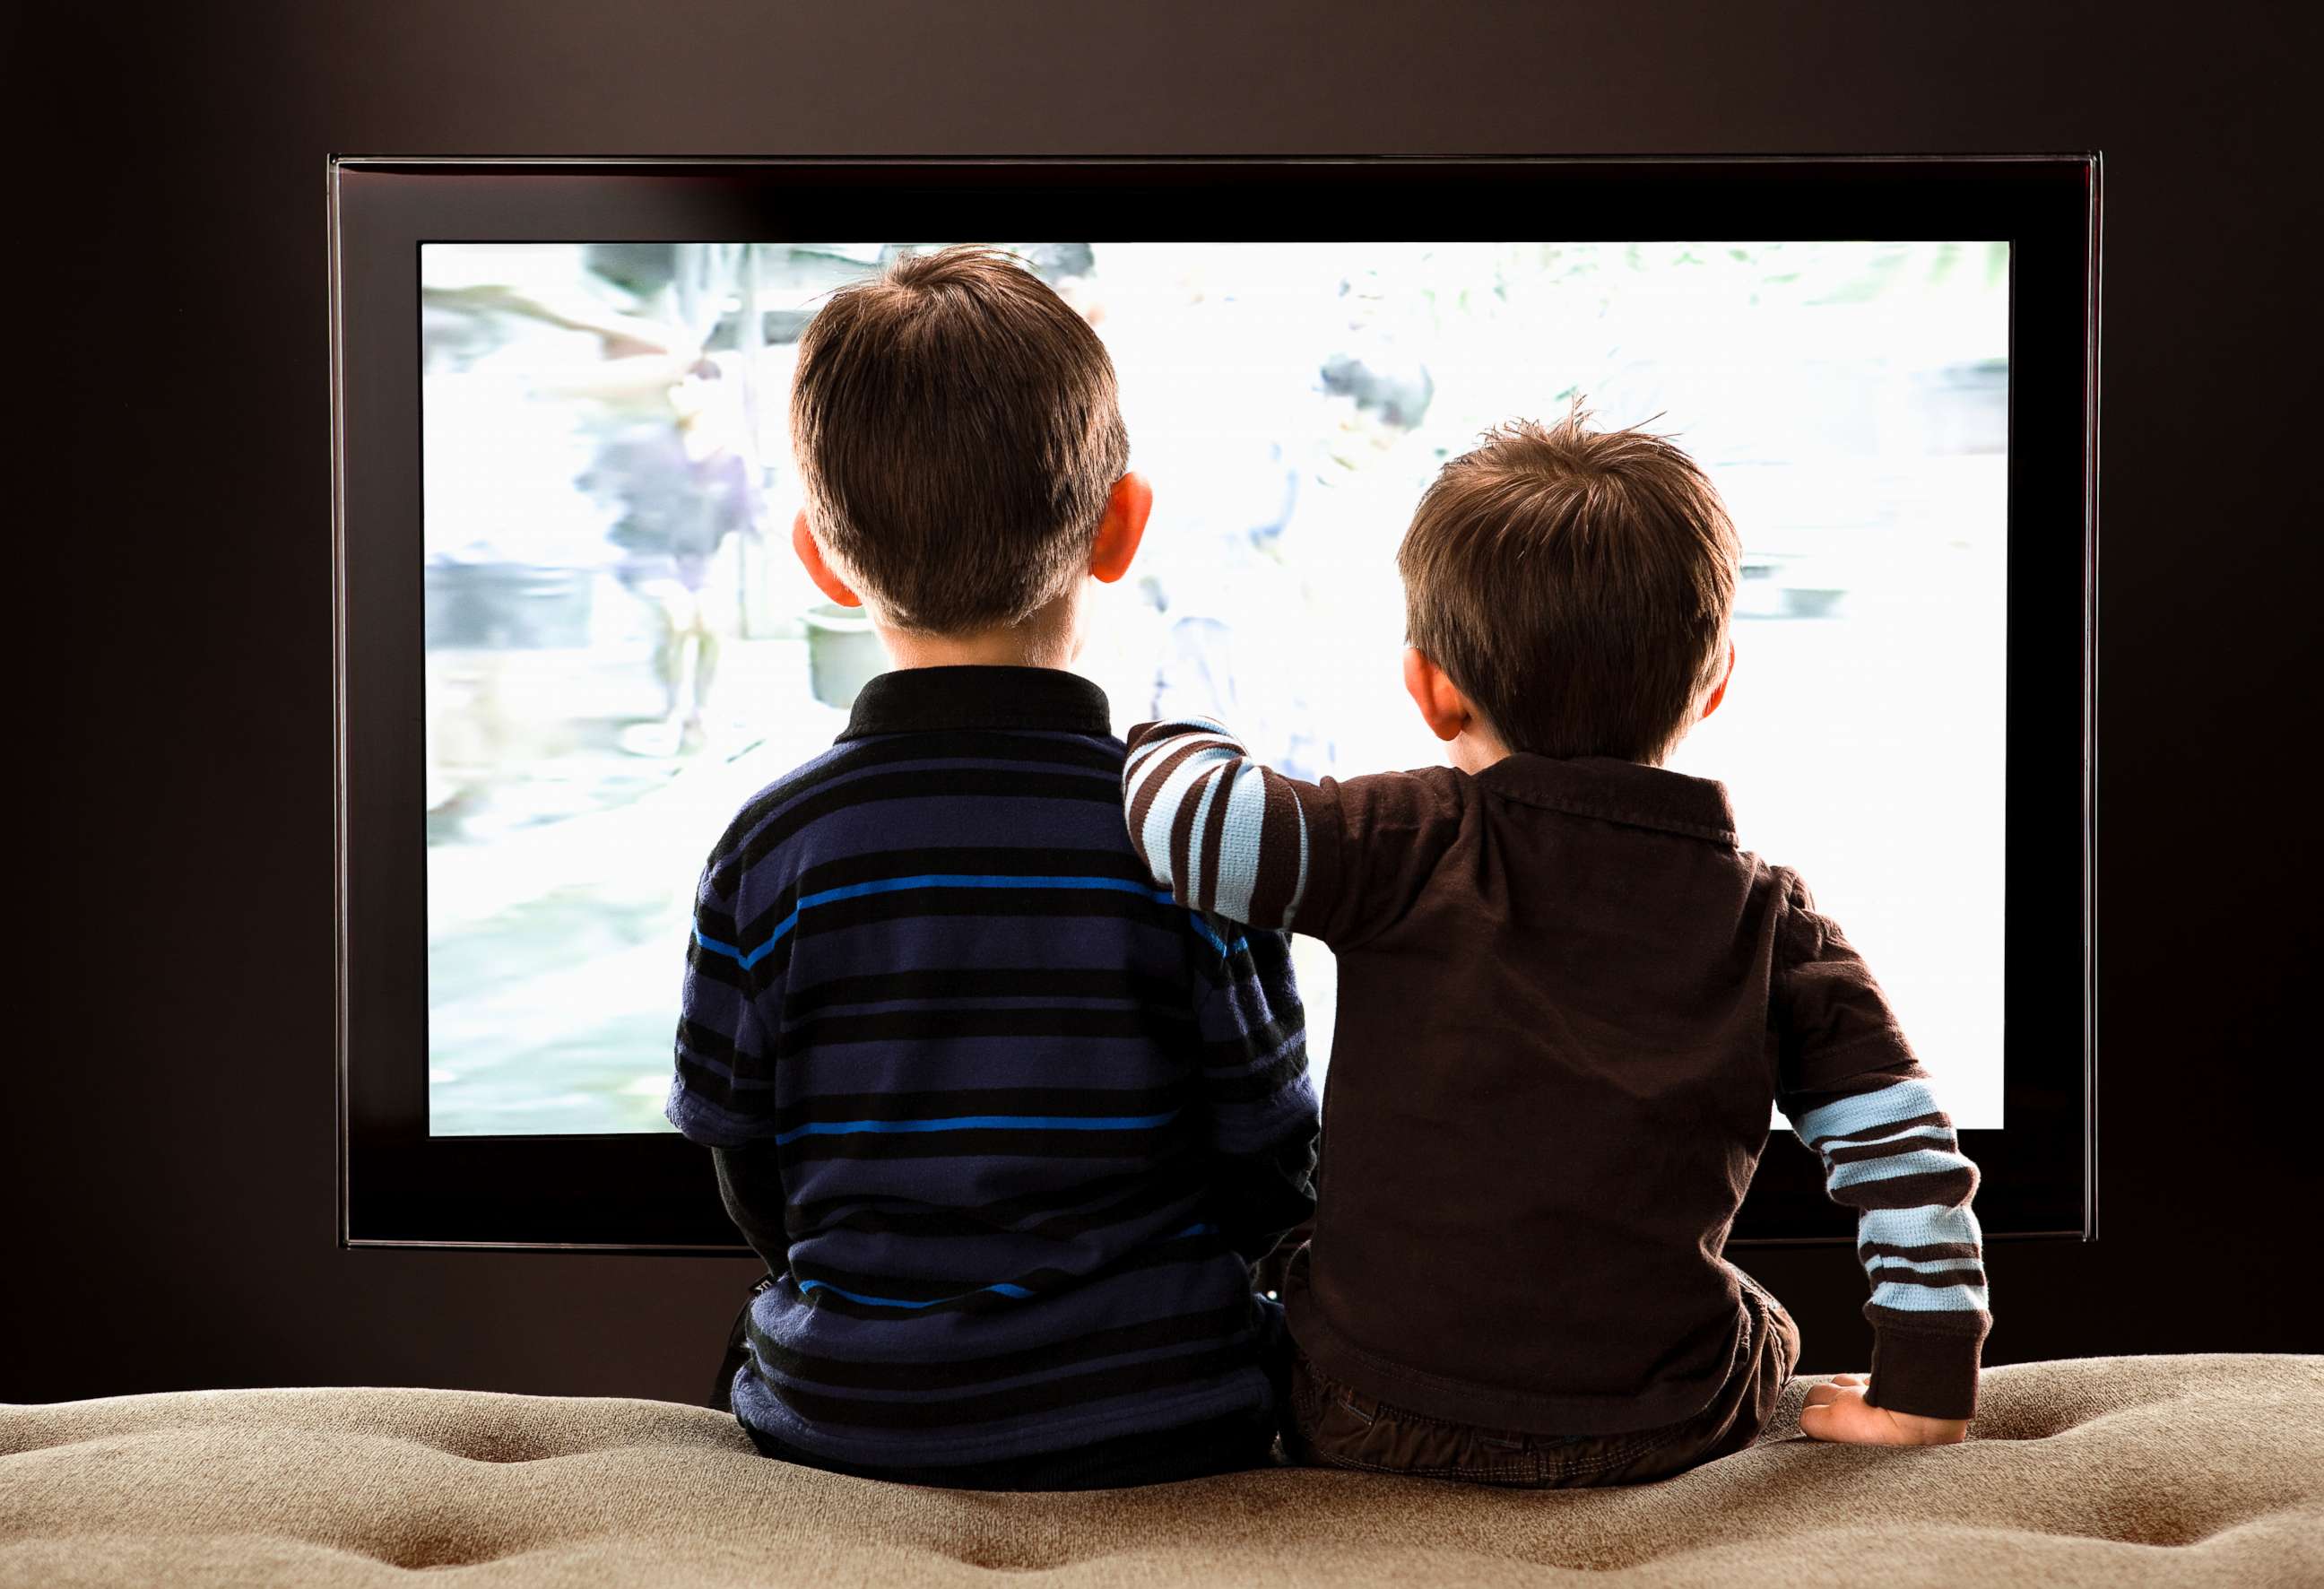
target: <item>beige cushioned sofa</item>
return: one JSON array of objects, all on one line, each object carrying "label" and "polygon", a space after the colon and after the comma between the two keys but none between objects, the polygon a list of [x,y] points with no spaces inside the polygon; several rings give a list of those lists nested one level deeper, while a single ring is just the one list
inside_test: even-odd
[{"label": "beige cushioned sofa", "polygon": [[1590,1583],[1613,1585],[2172,1585],[2324,1586],[2324,1357],[2225,1355],[2077,1360],[1991,1370],[1975,1438],[1961,1446],[1908,1451],[1840,1448],[1796,1438],[1797,1381],[1768,1443],[1674,1481],[1618,1492],[1512,1492],[1361,1474],[1273,1469],[1169,1486],[1079,1494],[976,1494],[847,1479],[763,1460],[724,1416],[668,1403],[414,1390],[273,1390],[166,1394],[0,1409],[0,1584],[52,1589],[84,1584],[385,1585],[426,1581],[466,1585],[964,1585],[1032,1580],[1053,1585],[1479,1585]]}]

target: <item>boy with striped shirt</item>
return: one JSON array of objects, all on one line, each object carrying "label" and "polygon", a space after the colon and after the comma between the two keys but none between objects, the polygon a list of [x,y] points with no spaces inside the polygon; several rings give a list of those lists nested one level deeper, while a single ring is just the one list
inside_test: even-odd
[{"label": "boy with striped shirt", "polygon": [[1988,1318],[1971,1165],[1868,969],[1794,873],[1738,849],[1724,787],[1659,765],[1728,688],[1738,539],[1710,481],[1676,447],[1640,431],[1591,433],[1578,408],[1559,426],[1510,425],[1444,468],[1420,503],[1397,555],[1407,604],[1406,688],[1453,765],[1307,784],[1254,763],[1218,722],[1170,720],[1134,729],[1125,776],[1129,827],[1155,877],[1191,907],[1247,925],[1313,933],[1338,951],[1341,991],[1314,1236],[1291,1260],[1284,1292],[1296,1352],[1286,1445],[1307,1462],[1504,1483],[1565,1486],[1657,1479],[1751,1445],[1798,1358],[1797,1330],[1776,1301],[1720,1254],[1778,1105],[1824,1165],[1830,1196],[1856,1210],[1875,1341],[1869,1385],[1851,1375],[1812,1390],[1802,1427],[1816,1438],[1922,1445],[1964,1439]]},{"label": "boy with striped shirt", "polygon": [[911,259],[831,299],[802,337],[792,396],[793,438],[809,505],[794,524],[794,549],[825,594],[867,609],[896,667],[863,688],[837,745],[754,797],[720,837],[700,882],[668,1118],[712,1150],[728,1212],[770,1270],[743,1313],[719,1392],[765,1454],[840,1472],[964,1488],[1074,1489],[1186,1478],[1264,1461],[1275,1439],[1283,1353],[1279,1307],[1253,1292],[1250,1267],[1312,1211],[1316,1109],[1284,937],[1208,921],[1154,886],[1123,833],[1119,784],[1125,753],[1101,690],[1070,672],[1088,579],[1119,579],[1137,550],[1151,494],[1128,465],[1111,365],[1094,333],[1037,278],[1003,255],[957,248]]}]

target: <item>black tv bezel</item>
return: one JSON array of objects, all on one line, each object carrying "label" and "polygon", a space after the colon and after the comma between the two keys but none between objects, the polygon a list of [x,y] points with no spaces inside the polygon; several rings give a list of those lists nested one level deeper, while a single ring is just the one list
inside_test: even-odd
[{"label": "black tv bezel", "polygon": [[[419,246],[424,241],[775,241],[887,236],[1332,240],[1351,196],[1369,202],[1362,236],[1646,241],[1735,238],[2006,238],[2011,244],[2005,1129],[1961,1133],[1984,1178],[1977,1208],[1988,1236],[2091,1238],[2097,1235],[2093,858],[2100,159],[2096,154],[1818,157],[1420,157],[794,160],[333,158],[328,166],[332,396],[339,1211],[342,1244],[714,1254],[748,1252],[723,1212],[706,1154],[676,1135],[429,1137],[426,1092],[427,990],[422,735]],[[1740,1245],[1853,1241],[1852,1215],[1826,1198],[1812,1156],[1772,1141],[1729,1240]]]}]

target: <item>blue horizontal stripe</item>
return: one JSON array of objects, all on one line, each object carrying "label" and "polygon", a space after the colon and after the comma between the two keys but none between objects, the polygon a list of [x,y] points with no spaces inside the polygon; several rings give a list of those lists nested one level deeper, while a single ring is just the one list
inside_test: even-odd
[{"label": "blue horizontal stripe", "polygon": [[746,952],[736,947],[706,938],[696,929],[695,935],[696,941],[706,950],[723,955],[734,960],[746,970],[753,968],[795,925],[798,912],[795,910],[779,924],[766,941],[753,950]]},{"label": "blue horizontal stripe", "polygon": [[[1200,917],[1190,915],[1189,919],[1196,931],[1223,957],[1230,957],[1243,951],[1249,946],[1247,938],[1240,935],[1230,944],[1214,932]],[[1166,902],[1174,897],[1167,891],[1161,891],[1155,896]]]},{"label": "blue horizontal stripe", "polygon": [[706,950],[725,956],[747,965],[753,962],[745,958],[744,952],[737,947],[709,938],[701,933],[697,926],[694,934],[696,942]]},{"label": "blue horizontal stripe", "polygon": [[1141,1116],[1093,1117],[1014,1115],[978,1115],[929,1119],[882,1121],[870,1120],[807,1123],[778,1135],[775,1141],[781,1146],[806,1136],[841,1135],[870,1132],[908,1133],[991,1129],[1096,1132],[1152,1129],[1174,1119],[1179,1111]]},{"label": "blue horizontal stripe", "polygon": [[922,1309],[990,1292],[1015,1298],[1024,1298],[1034,1295],[1029,1289],[1010,1283],[996,1283],[949,1297],[922,1300],[910,1300],[880,1298],[850,1291],[822,1281],[810,1280],[798,1284],[801,1295],[818,1289],[825,1289],[860,1304],[910,1309]]},{"label": "blue horizontal stripe", "polygon": [[[777,925],[765,941],[749,951],[695,933],[696,941],[705,949],[733,959],[746,970],[753,967],[795,927],[802,910],[855,897],[921,889],[1073,889],[1130,893],[1166,904],[1173,902],[1172,893],[1125,879],[1099,876],[1028,876],[961,874],[926,874],[873,881],[822,891],[800,897],[792,911]],[[1194,925],[1223,955],[1234,952],[1198,919]],[[1234,948],[1243,947],[1239,938]]]}]

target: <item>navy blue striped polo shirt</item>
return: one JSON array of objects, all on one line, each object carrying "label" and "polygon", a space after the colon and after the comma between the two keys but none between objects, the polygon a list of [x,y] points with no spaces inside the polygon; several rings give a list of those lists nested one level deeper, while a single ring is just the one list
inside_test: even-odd
[{"label": "navy blue striped polo shirt", "polygon": [[866,685],[835,746],[749,800],[716,845],[698,890],[668,1117],[687,1137],[715,1149],[729,1209],[777,1280],[754,1301],[732,1403],[744,1424],[805,1455],[851,1464],[918,1468],[1006,1461],[1269,1409],[1264,1357],[1279,1331],[1276,1304],[1253,1295],[1249,1267],[1311,1212],[1317,1112],[1286,939],[1190,913],[1154,884],[1127,837],[1120,791],[1125,753],[1099,688],[1063,670],[1018,668],[899,670]]}]

